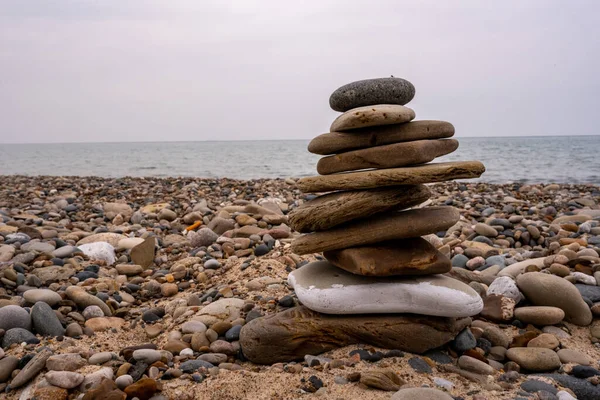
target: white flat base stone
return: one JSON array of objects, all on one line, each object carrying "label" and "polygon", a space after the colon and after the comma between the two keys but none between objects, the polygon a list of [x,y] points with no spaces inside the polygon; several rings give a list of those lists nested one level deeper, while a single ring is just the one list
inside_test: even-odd
[{"label": "white flat base stone", "polygon": [[483,308],[483,302],[480,296],[469,286],[455,279],[441,275],[396,278],[392,277],[378,278],[355,275],[340,269],[327,262],[313,262],[289,274],[288,282],[294,289],[299,300],[307,307],[315,311],[328,314],[408,313],[447,317],[466,317],[478,314]]}]

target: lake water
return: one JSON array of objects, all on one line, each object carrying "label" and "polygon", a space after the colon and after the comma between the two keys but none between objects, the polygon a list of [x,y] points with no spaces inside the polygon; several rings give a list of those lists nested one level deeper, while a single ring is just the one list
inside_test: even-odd
[{"label": "lake water", "polygon": [[[175,176],[224,177],[243,179],[310,176],[316,174],[316,163],[320,156],[308,153],[307,149],[308,140],[276,141],[219,141],[195,142],[98,143],[46,144],[0,144],[0,175],[65,175],[113,177],[137,176],[171,177]],[[485,164],[486,171],[479,181],[495,183],[516,182],[592,183],[600,184],[600,136],[554,136],[548,137],[457,138],[460,144],[458,151],[435,161],[478,160]]]}]

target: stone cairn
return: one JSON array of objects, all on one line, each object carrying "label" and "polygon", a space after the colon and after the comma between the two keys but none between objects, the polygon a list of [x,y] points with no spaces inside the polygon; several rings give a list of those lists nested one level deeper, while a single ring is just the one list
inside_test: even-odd
[{"label": "stone cairn", "polygon": [[359,343],[386,348],[422,353],[449,342],[471,322],[469,317],[479,313],[484,307],[480,296],[467,285],[443,274],[451,271],[451,261],[426,239],[428,235],[447,230],[459,221],[459,212],[450,206],[413,208],[427,201],[432,193],[425,184],[479,176],[486,170],[479,161],[428,163],[436,158],[456,150],[459,142],[452,138],[455,129],[448,121],[413,121],[416,112],[405,106],[415,95],[414,86],[406,80],[392,77],[359,81],[340,87],[331,95],[330,104],[334,110],[343,112],[332,124],[329,132],[316,137],[309,144],[308,151],[325,156],[317,164],[318,176],[300,179],[296,184],[306,193],[326,193],[311,199],[290,213],[290,224],[296,230],[305,234],[295,239],[291,247],[296,254],[322,253],[327,261],[313,262],[290,273],[288,279],[302,306],[250,322],[242,330],[241,343],[245,356],[256,363],[286,362],[351,344]]}]

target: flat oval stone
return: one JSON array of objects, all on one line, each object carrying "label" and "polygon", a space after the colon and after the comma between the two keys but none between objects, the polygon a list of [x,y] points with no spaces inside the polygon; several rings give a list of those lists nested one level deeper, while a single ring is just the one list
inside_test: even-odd
[{"label": "flat oval stone", "polygon": [[329,193],[318,197],[305,203],[292,211],[289,215],[290,226],[295,230],[304,233],[314,231],[322,231],[352,220],[363,218],[385,211],[405,209],[419,204],[427,200],[431,195],[431,191],[424,185],[409,185],[398,187],[390,187],[377,189]]},{"label": "flat oval stone", "polygon": [[456,162],[434,163],[411,167],[395,168],[347,173],[303,178],[297,181],[298,188],[304,192],[322,192],[340,190],[356,190],[392,186],[421,184],[447,181],[455,179],[467,179],[479,177],[486,169],[480,161],[458,161]]},{"label": "flat oval stone", "polygon": [[391,104],[404,105],[410,102],[413,98],[415,94],[415,86],[410,82],[401,78],[390,77],[388,78],[381,78],[362,80],[347,84],[335,90],[331,95],[329,101],[331,108],[336,111],[344,112],[353,108],[364,106],[382,104]]},{"label": "flat oval stone", "polygon": [[349,132],[331,132],[322,134],[312,139],[308,146],[308,151],[315,154],[325,155],[341,153],[353,150],[368,148],[396,143],[420,140],[449,138],[453,136],[455,132],[454,126],[450,122],[431,120],[421,120],[408,123],[371,127],[353,130]]},{"label": "flat oval stone", "polygon": [[540,326],[553,325],[557,324],[563,320],[565,316],[565,312],[561,308],[546,306],[531,306],[529,307],[522,307],[514,309],[514,314],[515,318],[527,324],[531,324]]},{"label": "flat oval stone", "polygon": [[420,354],[443,345],[451,340],[470,323],[471,318],[448,318],[406,314],[378,315],[329,315],[316,312],[304,307],[295,307],[269,316],[256,318],[244,325],[240,333],[240,344],[244,356],[256,364],[272,364],[278,362],[287,362],[304,358],[306,354],[315,355],[352,344],[360,343],[366,345],[411,352]]},{"label": "flat oval stone", "polygon": [[366,276],[389,276],[442,274],[451,270],[451,261],[427,241],[421,238],[410,238],[401,240],[379,243],[369,246],[362,246],[324,252],[325,258],[332,264],[351,273]]},{"label": "flat oval stone", "polygon": [[445,206],[440,207],[432,207],[380,214],[374,217],[361,220],[352,221],[326,231],[305,234],[295,239],[292,243],[292,250],[297,254],[306,254],[372,244],[390,240],[412,238],[446,230],[458,222],[460,215],[457,209]]},{"label": "flat oval stone", "polygon": [[62,300],[61,296],[57,293],[49,289],[31,289],[23,292],[23,298],[29,303],[34,304],[39,301],[43,302],[49,305],[49,306],[53,306],[57,304]]},{"label": "flat oval stone", "polygon": [[557,353],[550,349],[531,347],[515,347],[507,350],[506,355],[508,359],[517,363],[522,368],[529,371],[538,372],[549,371],[557,369],[561,366],[561,362]]},{"label": "flat oval stone", "polygon": [[405,313],[447,317],[468,317],[479,313],[483,308],[483,302],[480,296],[469,286],[455,279],[440,275],[409,278],[388,277],[384,279],[360,276],[339,269],[327,262],[312,262],[290,273],[287,281],[294,289],[299,300],[311,310],[328,314],[360,314]]},{"label": "flat oval stone", "polygon": [[426,163],[431,161],[438,157],[451,153],[458,148],[458,141],[454,139],[446,139],[444,140],[423,140],[386,145],[352,151],[326,157],[320,159],[317,164],[317,172],[323,175],[341,172],[374,168],[378,169],[387,168],[392,168]]},{"label": "flat oval stone", "polygon": [[397,124],[408,122],[415,118],[415,112],[410,108],[399,105],[380,104],[380,105],[361,107],[355,108],[346,112],[335,119],[330,128],[330,132],[344,131],[368,127]]}]

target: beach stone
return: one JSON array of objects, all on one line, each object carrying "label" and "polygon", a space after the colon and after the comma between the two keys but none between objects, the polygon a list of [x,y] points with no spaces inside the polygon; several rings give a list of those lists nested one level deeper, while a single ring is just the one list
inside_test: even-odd
[{"label": "beach stone", "polygon": [[[597,386],[584,379],[580,379],[569,375],[555,373],[553,374],[543,374],[543,376],[550,378],[557,382],[562,386],[571,389],[576,396],[578,400],[595,400],[600,398],[600,386]],[[561,397],[561,399],[565,397]]]},{"label": "beach stone", "polygon": [[13,257],[16,251],[15,247],[11,245],[0,245],[0,262],[5,262],[10,261]]},{"label": "beach stone", "polygon": [[81,313],[83,317],[87,320],[93,318],[103,317],[104,313],[101,308],[95,305],[92,305],[87,307]]},{"label": "beach stone", "polygon": [[62,300],[61,296],[57,293],[51,290],[47,289],[30,289],[23,293],[23,297],[28,303],[33,304],[39,302],[43,302],[47,304],[52,307],[57,304]]},{"label": "beach stone", "polygon": [[445,230],[452,226],[459,220],[460,214],[456,208],[443,206],[409,210],[396,213],[386,213],[363,220],[353,221],[327,231],[306,234],[295,239],[292,243],[292,251],[297,254],[307,254],[372,244],[391,240],[408,238],[421,236]]},{"label": "beach stone", "polygon": [[115,383],[118,388],[122,390],[126,387],[134,383],[133,379],[130,375],[127,374],[119,376],[115,379]]},{"label": "beach stone", "polygon": [[51,266],[47,267],[37,268],[32,271],[33,275],[38,277],[42,284],[47,286],[52,283],[67,280],[71,277],[76,273],[75,269],[69,267],[61,266]]},{"label": "beach stone", "polygon": [[75,371],[84,366],[87,365],[87,361],[81,357],[81,355],[77,353],[65,353],[63,354],[57,354],[50,356],[46,362],[46,368],[50,371]]},{"label": "beach stone", "polygon": [[82,245],[103,242],[109,243],[113,249],[118,246],[119,241],[128,237],[121,234],[109,232],[104,232],[102,233],[93,234],[82,239],[77,242],[77,246],[80,250]]},{"label": "beach stone", "polygon": [[70,245],[60,247],[52,252],[53,257],[60,258],[64,258],[71,257],[78,249],[77,247]]},{"label": "beach stone", "polygon": [[128,204],[124,203],[111,202],[103,203],[103,209],[105,217],[112,221],[119,213],[122,216],[125,222],[129,221],[129,220],[133,214],[133,210]]},{"label": "beach stone", "polygon": [[523,369],[534,372],[543,372],[558,369],[562,365],[557,353],[550,349],[531,347],[514,347],[507,350],[506,355],[508,359],[517,363]]},{"label": "beach stone", "polygon": [[379,369],[377,370],[373,370],[365,371],[361,372],[360,383],[366,386],[382,390],[389,391],[396,391],[407,382],[399,378],[397,374],[393,371],[389,369]]},{"label": "beach stone", "polygon": [[335,173],[373,168],[377,169],[392,168],[421,164],[429,162],[438,157],[454,152],[458,147],[458,141],[454,139],[441,139],[437,140],[422,140],[392,144],[351,151],[321,158],[317,164],[317,172],[322,175],[326,175]]},{"label": "beach stone", "polygon": [[105,331],[109,329],[118,329],[122,327],[126,323],[124,319],[116,317],[95,317],[97,318],[92,318],[85,321],[85,327],[92,330],[94,332],[98,332]]},{"label": "beach stone", "polygon": [[83,336],[83,331],[81,327],[77,322],[74,322],[67,325],[65,334],[67,337],[78,338],[82,336]]},{"label": "beach stone", "polygon": [[592,322],[592,314],[588,306],[583,300],[581,295],[577,289],[571,283],[564,279],[554,275],[537,272],[522,274],[517,277],[517,285],[531,303],[537,306],[551,306],[561,308],[565,313],[565,320],[577,325],[586,326]]},{"label": "beach stone", "polygon": [[203,323],[204,322],[191,320],[186,322],[181,326],[181,330],[183,334],[202,332],[206,332],[207,328],[207,326]]},{"label": "beach stone", "polygon": [[401,389],[397,392],[392,395],[391,400],[417,400],[415,399],[424,400],[453,400],[453,397],[449,395],[449,394],[439,390],[431,388],[418,387],[416,388],[407,388]]},{"label": "beach stone", "polygon": [[219,236],[219,235],[212,230],[208,228],[202,228],[195,232],[191,231],[188,235],[192,246],[195,247],[209,246],[216,242]]},{"label": "beach stone", "polygon": [[[113,371],[111,367],[104,367],[96,371],[85,376],[83,382],[80,384],[79,389],[82,392],[86,392],[99,386],[103,381],[110,380],[111,385],[114,385],[113,379],[114,375]],[[112,400],[114,398],[108,397]]]},{"label": "beach stone", "polygon": [[62,336],[65,334],[65,330],[55,313],[49,305],[43,302],[38,302],[31,308],[31,317],[35,331],[42,336]]},{"label": "beach stone", "polygon": [[564,348],[557,351],[558,357],[562,363],[572,363],[581,365],[588,366],[592,365],[594,361],[587,355],[579,351],[572,349],[566,349]]},{"label": "beach stone", "polygon": [[329,193],[310,200],[292,211],[289,215],[289,223],[293,229],[303,233],[326,230],[349,221],[362,218],[366,218],[381,212],[408,208],[419,204],[427,200],[431,195],[431,191],[424,185],[406,185],[408,186],[380,188],[371,190],[350,191]]},{"label": "beach stone", "polygon": [[46,348],[42,348],[20,371],[12,380],[9,387],[12,389],[15,389],[21,387],[35,377],[44,367],[47,360],[52,353],[50,349]]},{"label": "beach stone", "polygon": [[35,241],[31,241],[22,245],[21,246],[21,250],[24,251],[33,251],[41,253],[51,254],[55,250],[55,246],[51,245],[50,243],[44,242]]},{"label": "beach stone", "polygon": [[118,264],[115,268],[119,274],[129,276],[133,276],[138,275],[143,272],[144,268],[140,265],[128,264]]},{"label": "beach stone", "polygon": [[115,354],[111,352],[100,352],[92,355],[88,358],[88,363],[92,365],[100,365],[105,363],[117,357],[116,356]]},{"label": "beach stone", "polygon": [[78,245],[79,250],[87,256],[92,260],[98,260],[105,261],[108,265],[112,265],[116,260],[114,247],[109,243],[100,241],[82,245]]},{"label": "beach stone", "polygon": [[131,248],[130,253],[130,257],[133,264],[140,265],[143,269],[150,267],[154,262],[156,247],[156,239],[153,237],[147,237],[143,242]]},{"label": "beach stone", "polygon": [[560,322],[564,319],[565,313],[563,310],[557,307],[541,306],[530,306],[528,307],[522,307],[514,309],[514,314],[515,318],[525,323],[541,326],[552,325],[558,324]]},{"label": "beach stone", "polygon": [[529,393],[533,393],[541,391],[550,392],[548,393],[557,394],[557,389],[552,385],[537,379],[531,379],[524,382],[520,385],[521,389]]},{"label": "beach stone", "polygon": [[7,356],[0,359],[0,383],[4,383],[9,380],[13,371],[18,367],[19,363],[19,358],[12,356]]},{"label": "beach stone", "polygon": [[410,102],[413,98],[415,94],[415,88],[412,83],[402,78],[390,77],[388,78],[379,78],[356,81],[342,86],[334,91],[329,98],[329,103],[331,108],[336,111],[344,112],[354,108],[358,107],[382,104],[389,104],[404,105]]},{"label": "beach stone", "polygon": [[458,360],[458,365],[461,369],[479,374],[486,375],[494,375],[496,371],[493,367],[489,365],[484,362],[472,357],[465,355],[461,355]]},{"label": "beach stone", "polygon": [[585,298],[589,299],[592,303],[600,301],[600,286],[592,286],[588,284],[575,284],[575,286],[580,293],[583,298]]},{"label": "beach stone", "polygon": [[145,363],[150,365],[157,361],[161,360],[162,356],[161,352],[159,350],[151,349],[138,349],[133,351],[133,357],[136,361]]},{"label": "beach stone", "polygon": [[411,238],[379,243],[374,245],[355,247],[339,250],[325,251],[324,256],[331,264],[354,274],[369,276],[428,275],[445,273],[451,270],[451,264],[449,259],[437,250],[427,241],[421,238]]},{"label": "beach stone", "polygon": [[6,331],[2,339],[2,347],[7,349],[11,345],[15,343],[19,344],[24,342],[28,342],[33,340],[37,340],[35,336],[28,330],[21,328],[11,328]]},{"label": "beach stone", "polygon": [[320,135],[312,139],[308,146],[308,151],[315,154],[325,155],[342,153],[353,150],[385,145],[396,143],[430,139],[439,139],[453,137],[455,130],[453,125],[444,121],[424,120],[407,123],[372,127],[354,130],[350,132],[331,132]]},{"label": "beach stone", "polygon": [[214,367],[214,365],[206,361],[198,359],[199,360],[191,360],[184,362],[180,364],[179,369],[185,373],[191,373],[195,372],[200,368],[205,368],[209,369]]},{"label": "beach stone", "polygon": [[554,335],[547,333],[543,333],[538,336],[532,339],[527,343],[527,347],[540,347],[544,348],[553,349],[557,348],[560,344],[559,340]]},{"label": "beach stone", "polygon": [[83,375],[75,372],[69,371],[49,371],[44,376],[46,380],[52,385],[62,388],[66,389],[70,389],[74,388],[78,386],[82,383],[84,379]]},{"label": "beach stone", "polygon": [[519,290],[514,280],[510,277],[503,276],[505,277],[497,277],[488,288],[487,293],[488,296],[493,295],[499,295],[513,299],[515,303],[519,303],[523,298],[523,296]]},{"label": "beach stone", "polygon": [[239,343],[246,358],[255,363],[262,364],[270,364],[303,359],[306,354],[315,355],[341,347],[356,343],[420,354],[449,342],[470,323],[470,318],[447,318],[407,314],[403,315],[331,315],[321,314],[302,306],[292,308],[273,315],[254,319],[242,327]]},{"label": "beach stone", "polygon": [[307,307],[315,311],[330,314],[391,313],[409,313],[448,317],[468,317],[479,313],[483,307],[483,300],[471,287],[457,280],[440,275],[422,276],[406,279],[398,277],[382,279],[359,276],[339,269],[327,262],[313,262],[290,273],[287,281],[294,289],[299,300]]},{"label": "beach stone", "polygon": [[368,106],[358,107],[343,113],[336,118],[331,125],[330,132],[353,130],[360,128],[404,123],[415,119],[415,112],[411,109],[402,105],[386,104],[379,104]]},{"label": "beach stone", "polygon": [[8,305],[0,308],[0,329],[7,331],[13,328],[22,328],[26,330],[30,330],[32,326],[31,318],[29,313],[21,307],[16,305]]},{"label": "beach stone", "polygon": [[79,308],[84,309],[91,305],[95,305],[99,307],[103,311],[105,316],[111,316],[112,314],[111,310],[101,299],[86,292],[83,288],[75,286],[69,286],[65,291],[65,295],[76,304]]},{"label": "beach stone", "polygon": [[409,185],[440,182],[459,179],[477,178],[485,171],[485,167],[478,161],[455,161],[457,162],[434,163],[418,166],[364,171],[302,178],[297,181],[298,188],[304,192],[321,192],[339,190],[352,190],[369,189],[388,186]]},{"label": "beach stone", "polygon": [[241,310],[244,306],[244,300],[236,298],[222,298],[202,308],[194,318],[209,327],[215,323],[221,321],[228,322],[232,322],[241,317]]},{"label": "beach stone", "polygon": [[128,398],[137,398],[141,400],[148,400],[158,391],[158,387],[157,383],[154,379],[148,378],[143,378],[131,385],[125,388],[124,391],[127,394]]},{"label": "beach stone", "polygon": [[477,346],[477,341],[471,331],[467,328],[460,332],[456,337],[451,343],[451,346],[454,351],[461,353],[474,348]]}]

